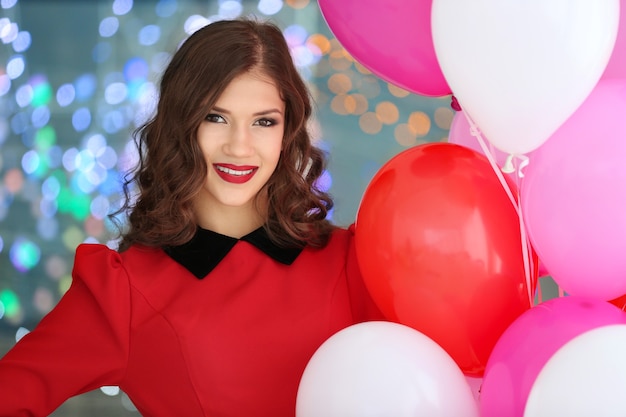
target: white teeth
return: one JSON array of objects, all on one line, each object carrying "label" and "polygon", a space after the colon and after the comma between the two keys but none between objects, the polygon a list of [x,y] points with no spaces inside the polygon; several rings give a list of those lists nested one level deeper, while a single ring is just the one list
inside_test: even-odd
[{"label": "white teeth", "polygon": [[253,172],[253,169],[246,170],[242,171],[239,171],[228,168],[221,166],[218,165],[217,168],[218,170],[226,173],[231,175],[240,176],[247,175]]}]

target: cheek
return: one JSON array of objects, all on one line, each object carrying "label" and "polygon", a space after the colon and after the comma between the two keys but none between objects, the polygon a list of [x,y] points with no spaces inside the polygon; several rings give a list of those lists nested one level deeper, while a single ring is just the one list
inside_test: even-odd
[{"label": "cheek", "polygon": [[214,124],[204,123],[198,128],[196,140],[199,148],[204,155],[215,153],[216,149],[220,146],[219,143],[224,140],[224,132],[220,130],[218,125]]},{"label": "cheek", "polygon": [[273,159],[275,164],[276,165],[281,157],[283,156],[282,153],[282,142],[279,144],[273,149],[272,154]]},{"label": "cheek", "polygon": [[209,140],[205,137],[204,140],[199,140],[198,142],[198,146],[200,153],[201,157],[202,155],[206,161],[207,160],[216,153],[217,144],[215,140]]}]

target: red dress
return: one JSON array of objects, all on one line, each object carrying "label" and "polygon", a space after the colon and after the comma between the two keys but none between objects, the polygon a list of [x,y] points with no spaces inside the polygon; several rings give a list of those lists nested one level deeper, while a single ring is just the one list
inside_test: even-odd
[{"label": "red dress", "polygon": [[294,416],[298,384],[308,360],[322,343],[339,330],[361,321],[383,319],[365,289],[356,261],[353,230],[337,229],[324,249],[283,250],[271,244],[260,228],[241,241],[204,230],[190,243],[167,251],[136,246],[120,254],[102,245],[82,244],[77,249],[71,287],[53,310],[0,361],[0,416],[46,416],[69,397],[107,385],[117,385],[127,393],[143,416],[276,417]]}]

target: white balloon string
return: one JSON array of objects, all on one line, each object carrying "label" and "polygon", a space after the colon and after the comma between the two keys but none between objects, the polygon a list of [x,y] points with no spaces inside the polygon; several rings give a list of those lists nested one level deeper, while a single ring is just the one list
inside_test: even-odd
[{"label": "white balloon string", "polygon": [[470,116],[464,109],[463,114],[469,123],[471,135],[475,137],[497,176],[512,204],[516,211],[519,213],[519,210],[517,202],[513,196],[511,189],[504,178],[496,160],[493,155],[494,153],[490,151],[478,128]]},{"label": "white balloon string", "polygon": [[514,156],[521,160],[518,169],[518,177],[523,179],[524,175],[524,174],[522,170],[529,164],[529,157],[525,155],[516,155]]},{"label": "white balloon string", "polygon": [[485,141],[482,136],[480,131],[467,112],[468,111],[463,110],[462,112],[466,118],[468,122],[470,127],[470,134],[476,138],[484,153],[491,165],[498,178],[511,202],[519,215],[519,209],[518,204],[514,197],[512,192],[501,171],[500,167],[498,166],[494,156],[487,146]]},{"label": "white balloon string", "polygon": [[[524,176],[523,171],[522,171],[529,163],[529,158],[525,155],[511,155],[510,162],[513,167],[513,172],[517,171],[517,175],[515,179],[517,187],[517,204],[520,228],[520,233],[522,244],[523,257],[524,261],[525,274],[530,305],[534,305],[534,294],[532,294],[532,279],[531,281],[532,272],[536,269],[531,255],[532,249],[525,225],[521,202],[521,182]],[[517,158],[520,162],[518,167],[516,168],[513,162]],[[539,286],[538,281],[537,284]]]},{"label": "white balloon string", "polygon": [[[534,305],[534,297],[532,291],[532,275],[531,273],[534,269],[533,260],[531,255],[531,251],[530,242],[527,234],[523,217],[521,203],[518,207],[520,230],[520,235],[521,237],[524,266],[527,288],[529,298],[530,306]],[[521,196],[518,186],[518,201],[520,201]]]},{"label": "white balloon string", "polygon": [[[530,243],[526,232],[521,210],[519,188],[517,194],[517,201],[515,198],[512,191],[502,173],[503,169],[499,167],[495,159],[493,151],[489,149],[478,127],[473,121],[467,111],[463,110],[463,113],[467,120],[470,127],[470,132],[477,140],[494,171],[516,211],[519,220],[521,244],[523,259],[525,278],[530,306],[534,305],[534,298],[532,292],[532,285],[531,272],[533,267],[532,262],[532,258],[530,255]],[[516,156],[522,161],[518,169],[518,175],[521,179],[523,176],[521,169],[528,164],[528,158],[524,156],[509,155],[505,164],[507,170],[512,170],[509,172],[516,172],[513,161]]]}]

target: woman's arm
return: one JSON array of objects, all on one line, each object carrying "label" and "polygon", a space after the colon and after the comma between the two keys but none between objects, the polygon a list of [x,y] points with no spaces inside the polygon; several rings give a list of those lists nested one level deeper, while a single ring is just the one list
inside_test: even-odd
[{"label": "woman's arm", "polygon": [[124,375],[128,353],[130,316],[130,289],[128,278],[117,253],[101,245],[81,245],[77,251],[71,287],[51,312],[45,316],[34,330],[22,338],[0,361],[0,416],[47,416],[70,397],[92,390],[104,385],[117,385]]}]

